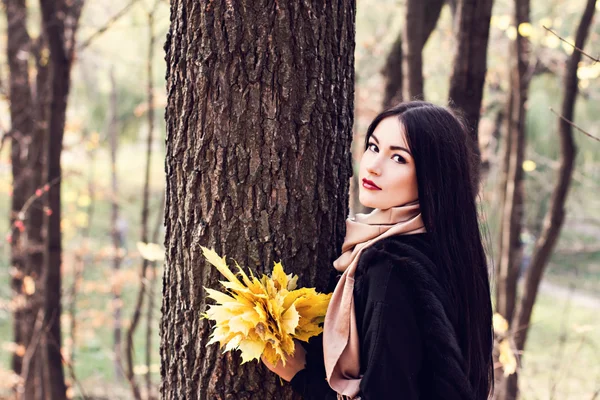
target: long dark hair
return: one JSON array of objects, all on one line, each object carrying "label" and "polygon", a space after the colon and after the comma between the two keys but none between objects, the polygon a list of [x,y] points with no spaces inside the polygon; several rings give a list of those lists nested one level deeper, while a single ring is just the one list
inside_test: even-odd
[{"label": "long dark hair", "polygon": [[494,388],[492,353],[493,345],[492,310],[488,267],[479,227],[476,200],[478,184],[474,180],[475,146],[458,114],[449,109],[421,101],[413,101],[395,106],[379,114],[369,126],[365,140],[365,151],[370,137],[379,123],[385,118],[396,116],[405,128],[406,138],[415,163],[420,207],[425,226],[437,255],[435,260],[439,281],[450,297],[450,309],[458,311],[450,317],[467,366],[467,375],[477,399],[486,399]]}]

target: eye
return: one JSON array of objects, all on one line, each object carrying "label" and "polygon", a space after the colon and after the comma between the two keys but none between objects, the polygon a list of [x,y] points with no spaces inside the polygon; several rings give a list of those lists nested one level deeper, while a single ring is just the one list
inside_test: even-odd
[{"label": "eye", "polygon": [[392,159],[398,163],[405,164],[406,162],[406,160],[401,156],[397,154],[394,154],[392,158]]},{"label": "eye", "polygon": [[378,148],[376,144],[372,142],[371,141],[368,145],[368,149],[374,152],[378,152]]}]

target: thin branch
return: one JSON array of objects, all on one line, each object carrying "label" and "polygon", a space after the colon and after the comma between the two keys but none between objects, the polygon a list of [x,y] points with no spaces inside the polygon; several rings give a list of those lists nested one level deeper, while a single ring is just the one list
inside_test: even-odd
[{"label": "thin branch", "polygon": [[543,28],[554,35],[558,38],[565,43],[569,45],[581,53],[589,58],[594,61],[594,63],[600,62],[600,59],[591,56],[578,47],[576,45],[569,42],[564,39],[556,33],[550,29],[543,25]]},{"label": "thin branch", "polygon": [[31,340],[27,348],[24,356],[22,362],[21,381],[19,386],[17,390],[20,394],[25,392],[25,386],[28,379],[29,371],[32,359],[37,349],[41,339],[44,334],[44,329],[45,329],[43,321],[44,319],[44,311],[42,307],[40,307],[37,316],[32,335]]},{"label": "thin branch", "polygon": [[49,340],[50,344],[55,348],[59,350],[59,352],[62,363],[66,365],[71,372],[71,376],[75,384],[78,388],[80,392],[80,396],[85,400],[87,400],[90,398],[86,394],[83,386],[78,379],[77,379],[73,370],[74,366],[69,360],[65,359],[60,351],[60,347],[56,340],[53,336],[49,335],[44,335],[45,339]]},{"label": "thin branch", "polygon": [[551,107],[550,108],[550,109],[553,113],[576,129],[578,130],[587,136],[595,140],[600,142],[600,138],[598,138],[592,135],[581,128],[579,127],[571,121],[566,118],[558,113]]},{"label": "thin branch", "polygon": [[116,22],[127,13],[132,6],[140,0],[132,0],[112,17],[107,21],[105,25],[100,28],[90,36],[78,46],[78,50],[80,51],[88,47],[93,40],[105,32]]}]

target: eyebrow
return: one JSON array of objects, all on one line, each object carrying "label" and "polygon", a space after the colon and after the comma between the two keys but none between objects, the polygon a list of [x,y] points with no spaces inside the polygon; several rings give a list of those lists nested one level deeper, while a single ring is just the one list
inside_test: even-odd
[{"label": "eyebrow", "polygon": [[[404,151],[410,155],[412,155],[409,150],[404,147],[398,146],[390,146],[389,148],[392,150],[400,150]],[[371,137],[375,140],[377,144],[379,144],[379,140],[377,138],[374,134],[371,134]]]}]

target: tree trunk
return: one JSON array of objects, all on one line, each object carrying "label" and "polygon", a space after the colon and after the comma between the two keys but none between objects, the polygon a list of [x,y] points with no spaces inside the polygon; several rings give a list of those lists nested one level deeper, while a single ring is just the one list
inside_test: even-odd
[{"label": "tree trunk", "polygon": [[418,0],[407,0],[406,5],[406,15],[403,32],[402,53],[403,51],[403,96],[404,100],[409,101],[419,99],[424,99],[424,87],[422,67],[422,52],[424,44],[423,40],[424,34],[425,6],[425,2]]},{"label": "tree trunk", "polygon": [[389,108],[403,101],[403,70],[402,66],[403,62],[402,51],[403,42],[402,37],[402,32],[400,32],[397,37],[388,54],[385,65],[381,72],[385,80],[385,86],[383,100],[383,109]]},{"label": "tree trunk", "polygon": [[[517,33],[517,37],[510,45],[509,53],[511,66],[509,74],[510,78],[510,90],[506,112],[506,127],[503,162],[501,176],[500,228],[496,276],[496,311],[508,321],[512,321],[517,297],[517,286],[522,255],[521,237],[524,201],[523,174],[522,166],[525,155],[526,140],[525,121],[526,114],[525,105],[529,83],[529,79],[526,75],[529,63],[529,52],[528,39]],[[502,372],[496,375],[497,398],[512,398],[507,396],[516,395],[518,389],[511,380],[504,378]],[[529,0],[515,0],[513,22],[514,26],[518,28],[521,23],[529,22]]]},{"label": "tree trunk", "polygon": [[171,4],[171,26],[166,45],[168,103],[167,107],[166,174],[166,263],[164,275],[161,332],[161,395],[163,399],[268,399],[298,398],[258,361],[242,365],[238,352],[223,355],[217,345],[206,346],[212,326],[199,314],[207,309],[203,287],[218,288],[221,277],[202,257],[200,245],[208,246],[258,273],[271,273],[274,261],[282,260],[286,272],[300,274],[299,285],[325,290],[332,269],[331,264],[339,253],[345,232],[345,219],[348,214],[348,185],[351,172],[350,142],[352,137],[354,72],[355,2],[351,0],[334,2],[281,0],[275,3],[242,1],[237,8],[222,0],[173,0]]},{"label": "tree trunk", "polygon": [[[36,63],[36,78],[34,103],[35,113],[33,139],[28,147],[29,184],[36,203],[27,208],[27,264],[28,274],[34,278],[37,287],[41,289],[30,298],[31,306],[31,312],[37,313],[42,305],[44,293],[42,277],[44,270],[45,235],[43,223],[44,224],[45,213],[52,212],[52,209],[42,207],[45,196],[44,183],[44,173],[46,165],[47,133],[47,125],[49,120],[50,92],[50,81],[48,63],[44,59],[43,52],[47,50],[47,45],[42,34],[34,45],[34,52]],[[37,378],[26,383],[26,396],[35,394],[42,397],[43,391]],[[35,363],[41,362],[39,357],[34,356],[31,360]]]},{"label": "tree trunk", "polygon": [[[31,188],[28,184],[29,180],[25,177],[27,160],[27,147],[31,140],[33,133],[33,113],[31,88],[29,84],[28,57],[23,57],[30,52],[31,42],[26,26],[27,18],[27,12],[25,1],[5,0],[4,4],[7,21],[7,56],[10,75],[10,90],[9,88],[11,126],[10,130],[11,144],[12,189],[10,222],[11,248],[10,263],[13,268],[11,284],[14,299],[21,299],[16,304],[22,304],[15,309],[13,318],[14,342],[27,349],[30,343],[37,314],[29,296],[25,293],[23,283],[29,272],[26,266],[25,236],[22,211],[28,198],[31,194]],[[16,374],[21,374],[23,366],[23,353],[13,352],[12,367]]]},{"label": "tree trunk", "polygon": [[[493,0],[459,0],[456,12],[458,29],[456,37],[456,48],[450,82],[449,99],[452,104],[463,111],[469,131],[473,139],[474,150],[480,160],[480,153],[478,145],[478,129],[487,63],[487,50],[491,15],[492,11]],[[479,181],[479,166],[474,176],[477,189]]]},{"label": "tree trunk", "polygon": [[[500,143],[499,145],[502,158],[500,161],[499,182],[497,188],[498,195],[495,203],[495,207],[498,211],[499,225],[497,237],[498,241],[494,255],[496,262],[496,266],[500,265],[500,261],[502,252],[503,230],[504,226],[503,219],[504,208],[507,197],[507,188],[509,176],[509,167],[511,160],[512,139],[509,127],[512,120],[513,103],[514,99],[511,92],[509,91],[506,102],[504,123],[502,127]],[[505,303],[504,297],[506,292],[502,285],[502,274],[500,268],[495,268],[495,279],[496,285],[495,302],[497,312],[500,303]]]},{"label": "tree trunk", "polygon": [[52,94],[49,113],[46,180],[50,185],[47,202],[48,207],[52,212],[47,219],[47,235],[45,256],[44,285],[44,341],[47,345],[44,355],[47,359],[47,378],[45,383],[49,384],[46,397],[53,400],[66,398],[66,391],[61,353],[61,331],[60,320],[62,308],[61,303],[61,266],[62,250],[60,224],[61,219],[60,182],[62,172],[60,162],[66,115],[67,101],[70,85],[70,74],[73,57],[75,33],[83,4],[82,0],[76,0],[66,4],[65,0],[40,0],[43,27],[50,51],[51,73],[51,88]]},{"label": "tree trunk", "polygon": [[[502,232],[500,250],[500,256],[498,261],[499,277],[497,284],[498,296],[497,311],[508,321],[512,320],[515,306],[518,275],[521,258],[521,247],[520,237],[522,229],[524,198],[522,165],[525,157],[526,140],[525,119],[526,115],[525,106],[530,78],[526,76],[529,64],[529,46],[528,39],[517,33],[517,37],[511,45],[511,70],[510,74],[511,80],[510,104],[511,108],[507,119],[508,127],[509,147],[507,175],[506,193],[501,220]],[[514,23],[517,28],[520,24],[529,22],[529,0],[515,0]]]},{"label": "tree trunk", "polygon": [[[562,117],[558,120],[561,151],[558,179],[553,192],[549,209],[545,217],[542,232],[536,242],[530,265],[526,274],[523,294],[511,325],[511,332],[515,340],[516,350],[522,354],[525,346],[533,309],[542,277],[557,240],[561,231],[565,215],[565,205],[573,172],[576,153],[576,149],[573,139],[571,122],[574,121],[574,109],[578,91],[578,82],[577,71],[581,56],[580,51],[574,50],[567,63],[564,84],[564,94],[561,113]],[[588,36],[596,5],[596,0],[588,0],[576,33],[575,48],[583,49]],[[518,393],[515,389],[518,388],[518,373],[510,376],[507,380],[506,386],[508,390],[513,390],[504,399],[515,399]]]},{"label": "tree trunk", "polygon": [[[43,294],[43,284],[42,279],[44,239],[42,232],[43,210],[39,203],[43,194],[42,185],[44,162],[45,125],[47,121],[48,91],[48,69],[41,61],[40,54],[44,44],[42,34],[36,42],[30,39],[27,29],[27,9],[24,1],[4,1],[7,23],[7,56],[10,74],[10,104],[11,126],[9,134],[11,138],[11,157],[13,180],[13,191],[10,220],[11,226],[11,254],[12,278],[11,285],[16,306],[14,312],[14,341],[26,351],[13,353],[12,367],[16,374],[22,375],[23,387],[18,389],[22,397],[30,400],[43,396],[43,385],[40,373],[44,367],[39,357],[39,340],[32,342]],[[31,82],[27,63],[33,59],[37,68],[36,80]],[[34,284],[25,285],[28,281]]]},{"label": "tree trunk", "polygon": [[[403,101],[402,93],[403,89],[402,80],[403,80],[402,59],[402,33],[400,33],[390,50],[384,67],[382,73],[386,81],[383,104],[384,109],[391,107]],[[435,28],[444,4],[444,0],[426,0],[425,9],[422,49],[424,47],[428,39]]]}]

